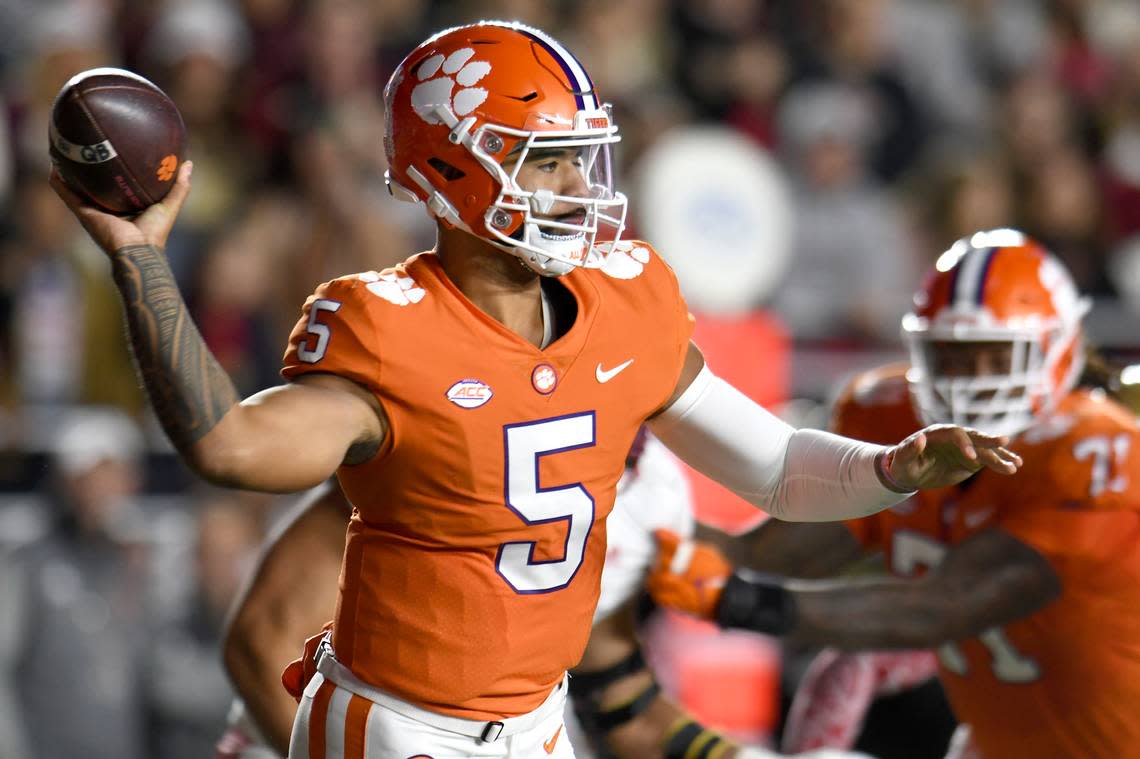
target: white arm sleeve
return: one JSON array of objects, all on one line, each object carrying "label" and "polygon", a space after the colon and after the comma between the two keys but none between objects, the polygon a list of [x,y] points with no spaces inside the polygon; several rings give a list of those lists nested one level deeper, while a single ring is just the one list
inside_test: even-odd
[{"label": "white arm sleeve", "polygon": [[676,401],[649,423],[652,432],[682,460],[772,515],[790,521],[831,521],[868,516],[903,500],[909,495],[891,491],[881,484],[875,470],[875,457],[886,449],[881,446],[864,443],[822,431],[793,428],[714,375],[706,366]]}]

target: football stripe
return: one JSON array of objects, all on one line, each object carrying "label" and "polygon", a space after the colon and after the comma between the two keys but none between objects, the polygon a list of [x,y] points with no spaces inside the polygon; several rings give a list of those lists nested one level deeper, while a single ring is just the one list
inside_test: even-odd
[{"label": "football stripe", "polygon": [[314,695],[310,709],[308,750],[310,759],[326,759],[326,742],[327,722],[330,700],[337,687],[333,682],[325,680]]}]

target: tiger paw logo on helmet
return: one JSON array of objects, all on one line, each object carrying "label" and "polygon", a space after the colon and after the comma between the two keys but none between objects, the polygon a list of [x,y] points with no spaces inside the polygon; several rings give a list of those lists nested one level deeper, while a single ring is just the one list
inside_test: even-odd
[{"label": "tiger paw logo on helmet", "polygon": [[[471,48],[463,48],[446,56],[437,54],[426,60],[418,67],[415,77],[421,81],[412,91],[411,96],[413,108],[420,117],[429,124],[443,123],[435,111],[438,105],[447,105],[459,116],[466,116],[486,100],[488,93],[486,89],[474,86],[491,71],[491,65],[484,61],[470,61],[476,52]],[[452,94],[456,84],[461,85],[461,89]]]}]

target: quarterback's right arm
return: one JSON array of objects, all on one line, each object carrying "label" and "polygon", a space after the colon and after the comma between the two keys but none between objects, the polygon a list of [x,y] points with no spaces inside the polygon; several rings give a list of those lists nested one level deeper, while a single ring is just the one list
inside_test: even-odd
[{"label": "quarterback's right arm", "polygon": [[366,390],[349,379],[317,375],[240,400],[233,383],[206,345],[191,317],[162,250],[179,210],[189,192],[191,163],[186,161],[169,196],[132,220],[116,217],[90,205],[68,189],[55,170],[50,183],[111,261],[113,276],[123,302],[131,346],[140,375],[161,425],[190,467],[207,480],[228,486],[275,492],[297,491],[320,484],[342,463],[351,463],[378,449],[387,431],[382,409]]},{"label": "quarterback's right arm", "polygon": [[233,384],[207,346],[190,316],[162,251],[152,245],[123,246],[112,255],[113,273],[123,299],[133,355],[157,416],[168,436],[191,468],[205,479],[220,485],[273,492],[293,492],[318,485],[332,475],[341,464],[363,461],[377,450],[386,433],[386,421],[378,402],[357,382],[330,374],[310,374],[287,385],[270,388],[241,401]]},{"label": "quarterback's right arm", "polygon": [[1007,439],[952,425],[933,425],[890,447],[871,445],[817,430],[792,428],[716,376],[705,365],[699,349],[691,343],[674,394],[649,423],[654,434],[685,462],[776,517],[793,521],[829,521],[866,516],[893,505],[914,490],[958,483],[985,466],[1009,475],[1020,467],[1020,458],[1005,448]]}]

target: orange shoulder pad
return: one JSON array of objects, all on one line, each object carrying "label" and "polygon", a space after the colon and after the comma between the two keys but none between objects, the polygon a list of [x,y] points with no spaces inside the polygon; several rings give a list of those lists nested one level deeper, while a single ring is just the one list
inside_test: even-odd
[{"label": "orange shoulder pad", "polygon": [[372,272],[343,277],[324,283],[306,300],[300,318],[291,333],[283,361],[282,376],[288,380],[310,372],[331,373],[351,379],[366,387],[374,387],[379,375],[379,358],[371,308],[376,297],[366,289],[378,274]]},{"label": "orange shoulder pad", "polygon": [[835,433],[865,441],[893,445],[922,427],[913,409],[905,376],[906,364],[892,364],[858,374],[842,390],[833,406],[830,428]]}]

